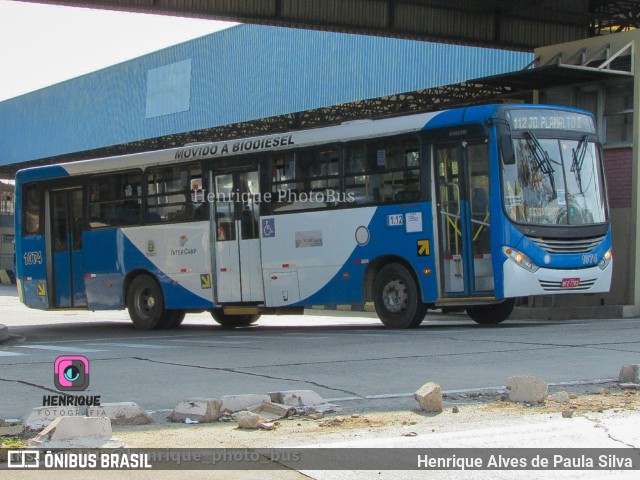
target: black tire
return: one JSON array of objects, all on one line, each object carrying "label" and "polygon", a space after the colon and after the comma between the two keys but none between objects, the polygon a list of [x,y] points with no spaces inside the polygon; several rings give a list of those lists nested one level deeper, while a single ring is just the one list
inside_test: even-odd
[{"label": "black tire", "polygon": [[379,271],[374,281],[374,303],[377,314],[384,325],[389,328],[399,329],[416,328],[422,323],[429,307],[422,303],[415,279],[405,267],[399,264],[388,264]]},{"label": "black tire", "polygon": [[476,322],[483,325],[495,325],[500,323],[509,318],[515,306],[515,299],[511,298],[499,303],[490,305],[480,305],[468,307],[466,309],[467,314]]},{"label": "black tire", "polygon": [[164,301],[161,289],[153,277],[149,275],[143,274],[134,278],[127,291],[126,298],[127,309],[130,317],[135,327],[142,330],[152,330],[163,328],[167,321],[167,311],[164,307]]},{"label": "black tire", "polygon": [[225,314],[222,309],[213,309],[210,313],[215,321],[222,326],[226,328],[245,327],[250,325],[256,322],[260,318],[260,314],[249,314],[233,315]]},{"label": "black tire", "polygon": [[166,310],[164,321],[164,325],[160,328],[167,329],[174,329],[179,327],[182,323],[187,313],[183,310]]}]

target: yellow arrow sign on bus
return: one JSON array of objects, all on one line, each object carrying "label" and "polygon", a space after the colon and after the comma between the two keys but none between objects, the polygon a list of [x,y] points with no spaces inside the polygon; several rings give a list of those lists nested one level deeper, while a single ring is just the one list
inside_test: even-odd
[{"label": "yellow arrow sign on bus", "polygon": [[427,238],[422,240],[417,240],[417,255],[420,256],[429,256],[430,254],[430,242]]},{"label": "yellow arrow sign on bus", "polygon": [[46,296],[46,287],[45,283],[38,283],[37,286],[37,291],[39,296]]},{"label": "yellow arrow sign on bus", "polygon": [[204,289],[210,289],[212,285],[211,279],[211,275],[209,274],[202,274],[200,275],[201,283],[201,288]]}]

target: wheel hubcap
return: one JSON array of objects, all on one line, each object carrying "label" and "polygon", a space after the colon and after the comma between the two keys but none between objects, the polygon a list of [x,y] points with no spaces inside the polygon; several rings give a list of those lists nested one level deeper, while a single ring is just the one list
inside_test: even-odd
[{"label": "wheel hubcap", "polygon": [[148,290],[144,290],[140,297],[141,302],[140,303],[140,309],[145,315],[149,315],[153,312],[156,302],[155,298],[152,293]]},{"label": "wheel hubcap", "polygon": [[382,295],[383,302],[386,310],[392,313],[397,313],[406,309],[408,302],[408,297],[406,288],[403,282],[399,280],[393,280],[386,285],[383,290]]}]

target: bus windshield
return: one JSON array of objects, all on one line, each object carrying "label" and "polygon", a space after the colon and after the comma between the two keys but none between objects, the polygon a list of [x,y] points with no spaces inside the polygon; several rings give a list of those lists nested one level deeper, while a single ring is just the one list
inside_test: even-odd
[{"label": "bus windshield", "polygon": [[602,223],[606,221],[605,199],[602,184],[599,151],[595,143],[590,142],[587,135],[578,140],[571,140],[556,138],[538,138],[532,131],[525,131],[522,137],[513,140],[515,162],[511,164],[503,164],[503,196],[505,211],[513,221],[524,224],[547,225],[586,225]]}]

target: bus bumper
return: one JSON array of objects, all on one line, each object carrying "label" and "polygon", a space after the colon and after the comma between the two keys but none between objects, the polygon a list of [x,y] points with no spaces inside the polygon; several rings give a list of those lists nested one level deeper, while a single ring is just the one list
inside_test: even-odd
[{"label": "bus bumper", "polygon": [[536,272],[530,272],[521,267],[511,260],[507,258],[503,265],[503,275],[504,297],[506,298],[536,295],[609,292],[610,288],[613,268],[613,261],[603,270],[596,266],[582,269],[568,270],[557,270],[540,267]]}]

